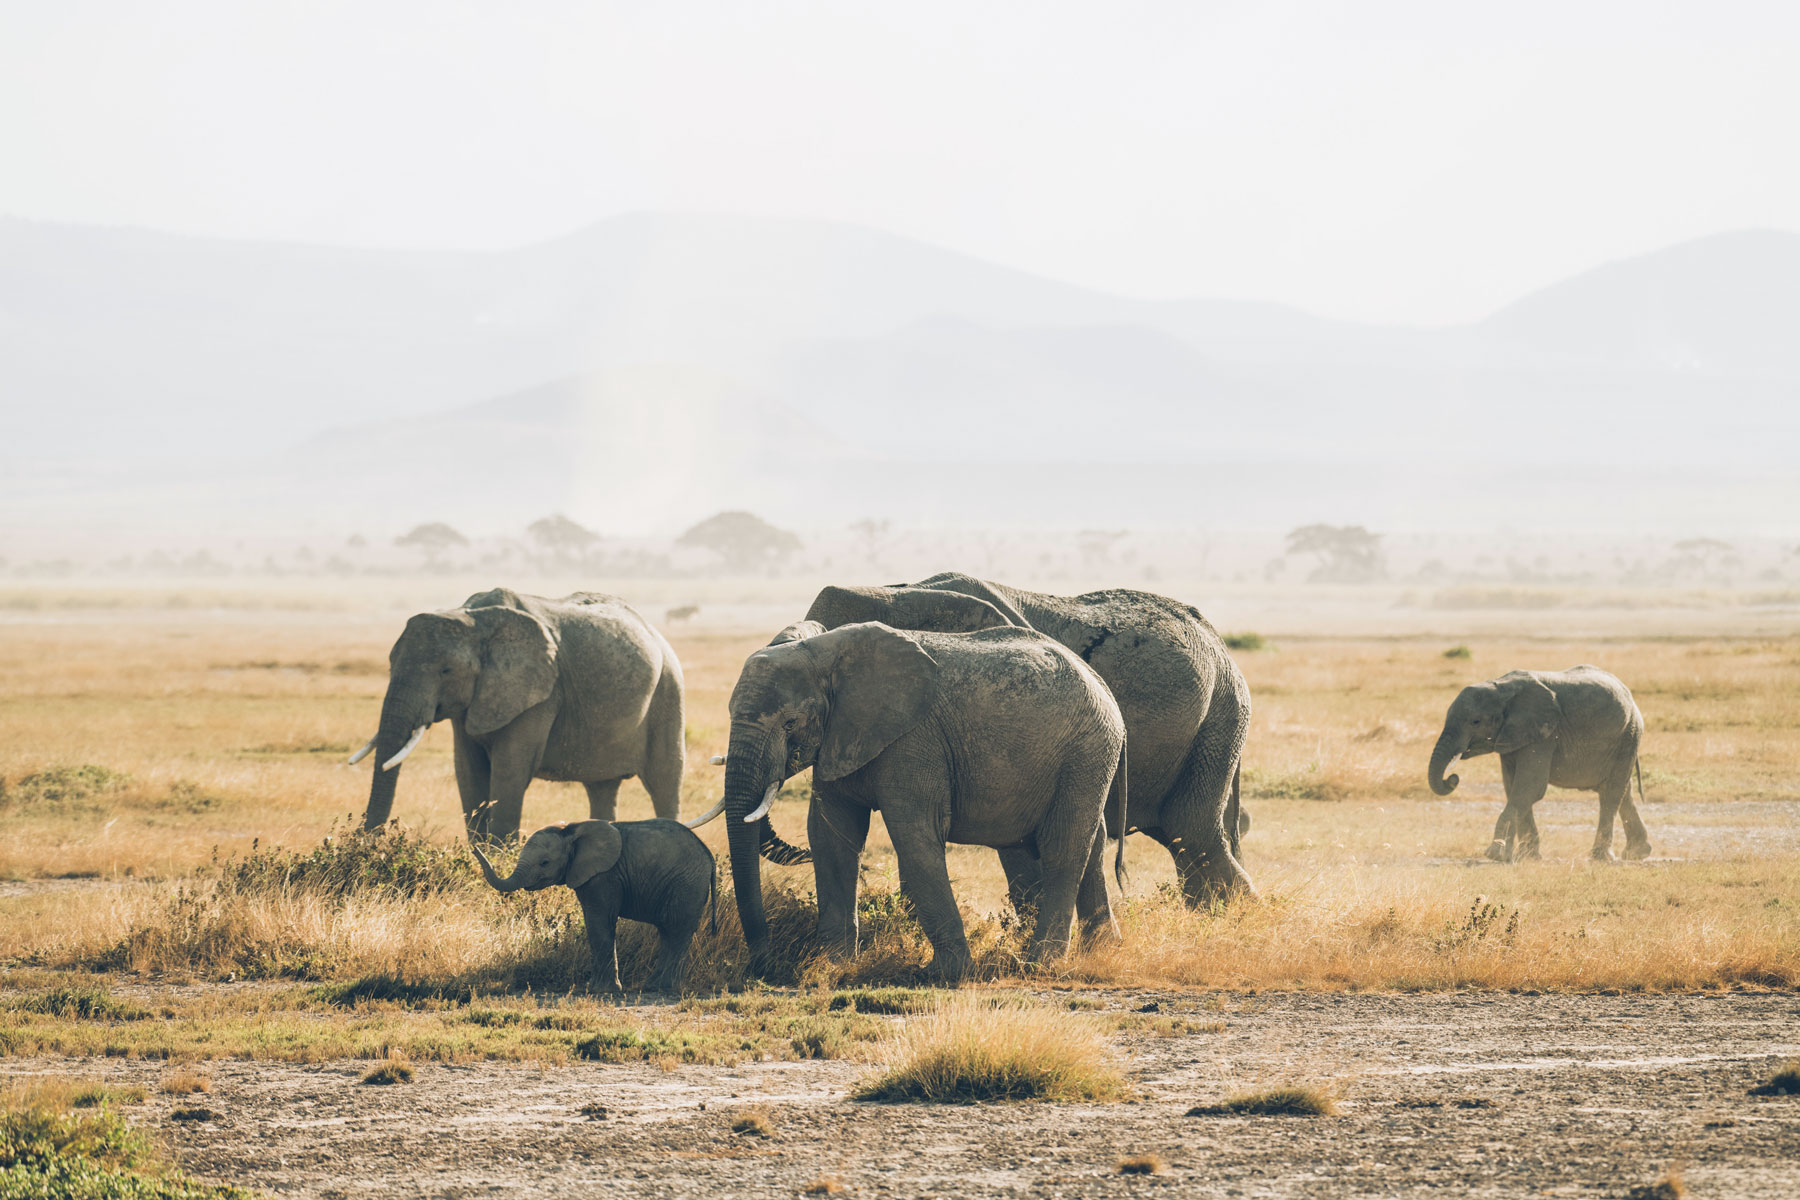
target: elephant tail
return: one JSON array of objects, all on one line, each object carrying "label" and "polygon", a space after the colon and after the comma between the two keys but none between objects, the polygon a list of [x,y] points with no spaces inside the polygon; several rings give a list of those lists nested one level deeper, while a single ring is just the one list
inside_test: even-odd
[{"label": "elephant tail", "polygon": [[1636,778],[1640,804],[1647,804],[1642,781],[1641,758],[1634,758],[1634,771]]},{"label": "elephant tail", "polygon": [[1241,806],[1241,760],[1234,768],[1224,821],[1226,837],[1233,857],[1241,859],[1241,838],[1245,831],[1244,819]]},{"label": "elephant tail", "polygon": [[1126,815],[1128,810],[1127,755],[1127,744],[1122,741],[1117,766],[1110,793],[1104,829],[1117,831],[1117,844],[1115,854],[1115,879],[1121,891],[1126,887],[1127,879],[1124,857],[1126,837]]}]

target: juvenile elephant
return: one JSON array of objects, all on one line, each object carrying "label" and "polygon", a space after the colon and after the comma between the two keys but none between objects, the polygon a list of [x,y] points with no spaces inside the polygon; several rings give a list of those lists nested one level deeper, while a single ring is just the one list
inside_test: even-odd
[{"label": "juvenile elephant", "polygon": [[592,977],[596,991],[620,992],[615,941],[617,920],[621,917],[654,925],[659,935],[658,958],[645,990],[668,993],[679,990],[692,941],[710,899],[716,903],[716,870],[712,853],[692,830],[679,822],[657,819],[616,823],[600,819],[557,824],[540,829],[524,842],[514,872],[503,879],[480,850],[480,838],[471,838],[472,849],[488,882],[501,893],[565,885],[573,889],[582,907],[593,960]]},{"label": "juvenile elephant", "polygon": [[903,632],[879,623],[856,623],[827,632],[815,622],[801,622],[749,657],[731,697],[725,799],[736,897],[754,972],[767,970],[768,929],[762,910],[757,830],[783,781],[809,766],[814,768],[808,831],[815,872],[820,938],[830,950],[855,954],[858,864],[874,809],[880,811],[897,856],[903,889],[933,947],[932,976],[954,982],[967,972],[971,957],[946,867],[946,842],[1017,848],[1042,861],[1042,895],[1030,949],[1036,959],[1050,959],[1067,948],[1072,912],[1079,912],[1085,937],[1114,932],[1103,869],[1107,805],[1116,823],[1125,804],[1125,731],[1117,706],[1101,680],[1067,648],[1029,629],[997,628],[967,635]]},{"label": "juvenile elephant", "polygon": [[620,782],[641,775],[658,817],[677,817],[685,758],[682,671],[673,651],[661,635],[623,601],[608,595],[578,592],[556,601],[498,589],[473,595],[458,608],[411,617],[390,653],[390,677],[376,735],[349,760],[352,764],[374,751],[377,763],[364,820],[366,829],[385,824],[391,813],[399,766],[435,721],[450,720],[454,739],[455,773],[466,825],[472,836],[510,839],[518,833],[524,794],[532,778],[581,782],[586,788],[593,818],[612,819]]},{"label": "juvenile elephant", "polygon": [[[1241,861],[1240,837],[1250,824],[1240,805],[1239,766],[1251,715],[1249,687],[1218,633],[1196,609],[1160,595],[1118,588],[1068,597],[1026,591],[956,573],[939,573],[917,584],[880,587],[825,587],[805,616],[829,629],[852,622],[877,621],[902,629],[956,633],[1010,625],[1038,630],[1072,650],[1107,683],[1125,720],[1130,745],[1129,808],[1123,828],[1109,826],[1109,835],[1141,830],[1171,852],[1188,904],[1198,905],[1231,893],[1255,894]],[[1028,905],[1037,885],[1035,863],[1017,850],[1001,853],[1015,905]]]},{"label": "juvenile elephant", "polygon": [[1452,703],[1430,759],[1428,781],[1435,795],[1446,796],[1456,788],[1460,777],[1444,773],[1454,759],[1499,753],[1507,800],[1486,855],[1499,861],[1539,857],[1539,837],[1532,810],[1549,785],[1599,792],[1599,823],[1591,855],[1600,860],[1612,860],[1614,813],[1621,814],[1627,838],[1625,858],[1642,859],[1651,853],[1649,837],[1629,794],[1645,723],[1627,687],[1612,674],[1588,664],[1561,672],[1513,671],[1499,678],[1464,688]]}]

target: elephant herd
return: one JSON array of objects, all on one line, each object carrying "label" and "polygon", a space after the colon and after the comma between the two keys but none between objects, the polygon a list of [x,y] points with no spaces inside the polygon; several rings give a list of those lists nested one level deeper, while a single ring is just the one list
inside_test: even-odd
[{"label": "elephant herd", "polygon": [[[665,638],[619,598],[588,592],[551,600],[500,589],[471,596],[460,608],[413,616],[390,653],[390,678],[376,735],[350,761],[376,755],[365,826],[389,820],[399,766],[433,722],[450,721],[464,822],[487,880],[502,891],[569,885],[585,910],[597,989],[619,990],[612,938],[619,916],[655,924],[662,939],[651,990],[675,990],[715,882],[712,856],[692,829],[724,814],[737,906],[754,973],[770,968],[759,861],[814,864],[820,940],[828,951],[856,953],[858,867],[872,812],[880,810],[908,900],[932,946],[931,976],[951,983],[967,973],[971,959],[945,862],[948,842],[996,848],[1016,910],[1035,913],[1030,949],[1038,962],[1063,954],[1076,924],[1082,943],[1117,937],[1105,881],[1107,840],[1117,841],[1112,870],[1122,886],[1124,836],[1143,832],[1170,852],[1185,900],[1195,906],[1256,893],[1242,863],[1241,759],[1251,714],[1249,688],[1217,631],[1191,605],[1123,588],[1064,598],[947,572],[910,585],[824,588],[805,615],[748,658],[729,701],[730,733],[722,801],[684,826],[677,819],[685,754],[682,669]],[[1550,784],[1601,793],[1595,857],[1610,857],[1614,814],[1624,818],[1627,858],[1648,855],[1650,844],[1628,790],[1644,723],[1623,683],[1585,665],[1566,672],[1518,672],[1464,689],[1451,706],[1428,769],[1433,792],[1447,796],[1458,780],[1445,772],[1455,758],[1499,753],[1507,797],[1488,855],[1506,861],[1539,853],[1532,807]],[[502,878],[480,848],[518,835],[523,795],[532,778],[583,783],[591,819],[542,829],[524,842],[516,871]],[[768,813],[784,781],[813,769],[806,850],[777,834]],[[617,787],[634,774],[645,783],[657,819],[614,824]]]}]

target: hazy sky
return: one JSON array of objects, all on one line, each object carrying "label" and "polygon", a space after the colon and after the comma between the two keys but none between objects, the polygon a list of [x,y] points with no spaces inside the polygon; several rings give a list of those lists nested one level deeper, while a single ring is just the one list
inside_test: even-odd
[{"label": "hazy sky", "polygon": [[1312,2],[848,3],[325,3],[0,1],[0,213],[208,233],[386,246],[499,247],[534,241],[618,212],[664,207],[822,217],[867,224],[1069,280],[1132,294],[1265,297],[1344,317],[1436,323],[1473,318],[1529,289],[1603,260],[1730,228],[1800,228],[1800,5],[1782,2]]}]

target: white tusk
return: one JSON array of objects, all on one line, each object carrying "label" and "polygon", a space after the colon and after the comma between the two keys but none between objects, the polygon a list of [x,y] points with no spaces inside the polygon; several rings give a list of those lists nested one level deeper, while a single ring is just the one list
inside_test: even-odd
[{"label": "white tusk", "polygon": [[347,765],[355,765],[370,754],[375,748],[378,735],[371,737],[363,747],[355,752],[347,761]]},{"label": "white tusk", "polygon": [[724,798],[701,816],[682,823],[690,829],[696,829],[717,818],[724,810],[726,806]]},{"label": "white tusk", "polygon": [[399,751],[382,765],[382,770],[391,770],[398,766],[412,751],[423,737],[429,727],[428,725],[421,725],[415,729],[411,737]]},{"label": "white tusk", "polygon": [[758,821],[768,813],[779,791],[781,785],[779,781],[771,785],[758,808],[744,818],[745,823],[753,823]]},{"label": "white tusk", "polygon": [[727,760],[727,755],[715,755],[710,758],[710,764],[717,766],[724,765]]}]

